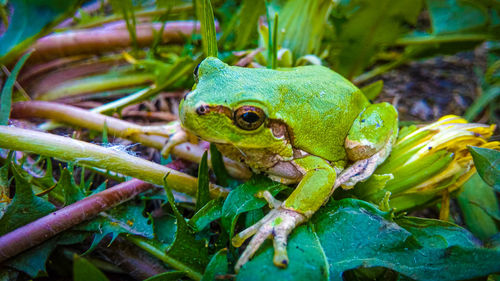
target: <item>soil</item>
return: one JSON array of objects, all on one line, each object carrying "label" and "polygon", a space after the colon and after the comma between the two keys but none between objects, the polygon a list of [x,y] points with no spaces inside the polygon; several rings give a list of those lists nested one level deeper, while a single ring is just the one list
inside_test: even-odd
[{"label": "soil", "polygon": [[485,63],[484,52],[466,52],[451,56],[444,56],[410,63],[384,74],[378,78],[384,80],[384,89],[376,101],[388,101],[397,107],[402,121],[428,122],[448,114],[462,115],[468,107],[480,93],[480,81],[476,71],[482,69]]}]

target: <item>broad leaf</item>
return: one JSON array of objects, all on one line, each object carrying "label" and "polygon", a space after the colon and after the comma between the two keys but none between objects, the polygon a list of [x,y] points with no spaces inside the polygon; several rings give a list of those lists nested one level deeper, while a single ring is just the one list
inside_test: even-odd
[{"label": "broad leaf", "polygon": [[148,238],[153,238],[153,228],[149,221],[149,219],[143,215],[144,209],[144,204],[139,205],[131,203],[125,203],[127,204],[122,204],[106,212],[101,213],[98,217],[88,222],[79,225],[74,229],[95,232],[93,243],[88,251],[92,251],[106,235],[111,234],[112,238],[111,243],[119,234],[124,233],[142,236]]},{"label": "broad leaf", "polygon": [[219,199],[214,199],[210,201],[202,208],[190,219],[188,223],[192,227],[197,231],[201,231],[211,223],[211,222],[221,218],[222,214],[223,201],[220,197]]},{"label": "broad leaf", "polygon": [[255,194],[260,191],[268,190],[273,195],[275,195],[288,187],[284,185],[273,181],[262,175],[256,175],[246,182],[230,192],[224,203],[222,211],[222,223],[226,230],[232,233],[239,214],[260,208],[266,205],[266,201],[263,199],[255,197]]},{"label": "broad leaf", "polygon": [[216,280],[216,276],[219,275],[223,275],[227,273],[228,272],[227,249],[223,249],[219,251],[211,258],[211,259],[206,269],[202,279],[200,280],[203,281],[207,281]]},{"label": "broad leaf", "polygon": [[265,10],[264,1],[243,0],[241,6],[238,19],[240,21],[236,27],[235,42],[235,49],[242,49],[251,43],[251,39],[253,39],[254,35],[257,35],[257,27],[258,19],[261,15],[265,14]]},{"label": "broad leaf", "polygon": [[47,201],[38,197],[33,193],[32,186],[16,169],[20,169],[12,165],[12,170],[14,175],[16,187],[16,193],[11,203],[7,207],[4,214],[0,220],[0,236],[5,234],[17,228],[46,215],[55,210],[55,207]]},{"label": "broad leaf", "polygon": [[73,281],[86,281],[90,280],[95,281],[109,281],[109,279],[94,265],[86,259],[77,255],[74,256],[73,271]]},{"label": "broad leaf", "polygon": [[474,163],[478,172],[478,173],[485,182],[496,190],[500,192],[500,151],[485,148],[477,147],[469,147],[469,150],[474,160]]},{"label": "broad leaf", "polygon": [[493,189],[485,183],[476,172],[463,186],[462,191],[458,196],[458,202],[467,228],[478,237],[483,240],[484,240],[496,234],[499,230],[495,222],[495,217],[500,217],[499,203]]},{"label": "broad leaf", "polygon": [[274,250],[269,240],[265,245],[267,246],[255,257],[241,268],[236,280],[329,280],[328,262],[317,235],[307,226],[301,226],[293,231],[287,247],[289,258],[289,263],[287,268],[283,269],[276,267],[273,263],[273,258]]},{"label": "broad leaf", "polygon": [[203,270],[208,263],[208,250],[206,246],[206,241],[196,239],[193,231],[189,227],[183,216],[180,213],[175,205],[173,194],[169,188],[165,184],[165,189],[170,206],[171,206],[177,221],[177,229],[174,240],[167,250],[167,255],[171,256],[183,263],[193,268],[199,272],[203,272]]},{"label": "broad leaf", "polygon": [[[500,248],[490,248],[483,246],[470,232],[456,225],[442,221],[427,219],[404,217],[391,221],[391,212],[382,212],[369,202],[353,199],[344,199],[337,201],[332,200],[310,219],[315,231],[304,225],[294,230],[287,245],[290,262],[289,268],[281,270],[272,265],[273,248],[271,243],[266,243],[253,259],[243,267],[238,276],[238,280],[249,280],[258,274],[260,280],[304,280],[303,271],[311,270],[311,274],[321,274],[323,269],[319,261],[326,255],[328,266],[323,267],[329,271],[329,280],[342,280],[342,274],[346,271],[362,267],[368,269],[374,267],[383,267],[394,270],[408,277],[419,280],[456,280],[469,279],[500,271]],[[298,261],[300,269],[293,266],[294,261]],[[317,249],[309,251],[304,250],[312,247]],[[316,276],[314,280],[327,277]],[[283,275],[291,272],[295,274]]]},{"label": "broad leaf", "polygon": [[368,66],[373,63],[372,58],[386,46],[395,42],[396,39],[409,31],[409,26],[414,25],[421,10],[422,4],[422,0],[403,0],[397,1],[385,0],[381,1],[361,0],[355,0],[351,1],[342,1],[333,9],[331,18],[335,29],[334,39],[338,45],[338,55],[333,57],[334,68],[336,71],[350,79],[359,74]]},{"label": "broad leaf", "polygon": [[86,197],[83,192],[80,188],[75,182],[72,173],[66,168],[62,169],[60,178],[55,188],[54,192],[61,192],[64,197],[64,203],[66,206],[76,202]]},{"label": "broad leaf", "polygon": [[447,0],[426,0],[427,5],[431,19],[432,29],[432,33],[436,35],[451,33],[459,33],[468,32],[476,30],[480,30],[488,24],[489,17],[487,8],[482,5],[479,1]]},{"label": "broad leaf", "polygon": [[153,227],[156,240],[157,239],[162,243],[166,245],[172,244],[175,238],[175,234],[177,229],[176,218],[170,214],[166,214],[159,217],[153,217]]},{"label": "broad leaf", "polygon": [[50,255],[58,245],[69,245],[83,242],[87,235],[86,233],[70,232],[65,232],[54,237],[46,241],[39,245],[25,251],[11,259],[8,260],[5,264],[20,271],[24,272],[30,276],[35,277],[46,273],[46,264]]},{"label": "broad leaf", "polygon": [[0,39],[0,61],[5,64],[9,63],[13,59],[21,52],[39,37],[49,32],[51,27],[73,14],[83,0],[47,0],[43,1],[33,0],[12,0],[8,2],[11,4],[14,12],[10,18],[9,26],[7,30]]}]

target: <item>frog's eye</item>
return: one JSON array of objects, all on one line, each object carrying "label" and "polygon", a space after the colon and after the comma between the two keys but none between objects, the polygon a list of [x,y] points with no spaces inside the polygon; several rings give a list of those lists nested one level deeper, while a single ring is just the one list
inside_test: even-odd
[{"label": "frog's eye", "polygon": [[260,127],[264,123],[266,116],[263,110],[257,107],[251,106],[242,106],[235,111],[234,116],[234,120],[238,127],[244,130],[254,130]]},{"label": "frog's eye", "polygon": [[194,79],[197,84],[198,82],[198,73],[199,67],[201,63],[201,61],[195,68],[193,72]]}]

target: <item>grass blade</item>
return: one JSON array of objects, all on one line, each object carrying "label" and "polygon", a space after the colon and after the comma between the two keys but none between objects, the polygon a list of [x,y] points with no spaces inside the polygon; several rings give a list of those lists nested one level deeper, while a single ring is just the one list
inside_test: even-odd
[{"label": "grass blade", "polygon": [[33,52],[28,52],[19,60],[12,71],[10,75],[7,79],[0,95],[0,125],[7,125],[9,118],[11,109],[12,101],[11,99],[13,87],[17,76],[20,70],[24,64],[31,54]]},{"label": "grass blade", "polygon": [[202,38],[203,49],[206,56],[216,57],[218,56],[217,43],[213,12],[210,0],[196,0],[196,9],[198,20],[200,21]]}]

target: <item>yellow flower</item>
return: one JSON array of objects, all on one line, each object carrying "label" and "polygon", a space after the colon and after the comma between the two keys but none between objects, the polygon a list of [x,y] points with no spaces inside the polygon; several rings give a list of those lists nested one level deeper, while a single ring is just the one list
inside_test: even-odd
[{"label": "yellow flower", "polygon": [[495,129],[495,125],[487,125],[475,123],[469,123],[459,116],[447,115],[435,122],[419,128],[413,126],[402,128],[397,141],[388,159],[375,171],[374,175],[365,182],[358,184],[355,189],[356,195],[362,199],[378,203],[383,199],[387,192],[391,193],[389,205],[399,211],[410,209],[420,206],[433,203],[443,195],[447,198],[448,194],[459,189],[470,177],[476,170],[467,146],[475,146],[493,149],[500,149],[500,142],[488,142]]}]

